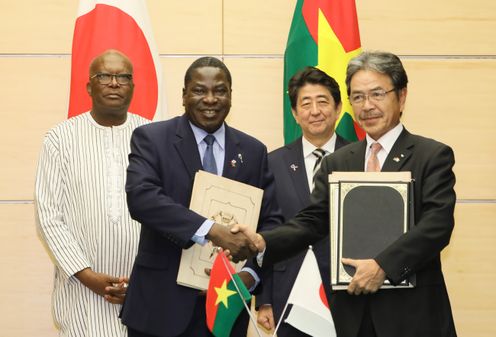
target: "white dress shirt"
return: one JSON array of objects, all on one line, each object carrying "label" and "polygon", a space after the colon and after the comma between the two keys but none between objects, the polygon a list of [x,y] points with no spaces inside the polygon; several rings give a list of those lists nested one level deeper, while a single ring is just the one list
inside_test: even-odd
[{"label": "white dress shirt", "polygon": [[[312,153],[317,147],[311,143],[303,136],[302,139],[303,155],[305,164],[305,168],[306,172],[309,189],[311,192],[313,188],[313,169],[316,163],[317,157]],[[333,133],[332,137],[322,146],[320,148],[324,150],[327,155],[335,151],[336,137],[337,139],[336,133]]]},{"label": "white dress shirt", "polygon": [[366,135],[367,147],[365,154],[365,162],[364,171],[366,171],[367,161],[371,154],[371,145],[376,142],[378,142],[381,146],[381,150],[377,153],[377,157],[379,161],[381,169],[386,159],[394,144],[398,138],[404,128],[402,124],[398,123],[395,127],[382,136],[379,140],[375,140],[371,138],[368,134]]}]

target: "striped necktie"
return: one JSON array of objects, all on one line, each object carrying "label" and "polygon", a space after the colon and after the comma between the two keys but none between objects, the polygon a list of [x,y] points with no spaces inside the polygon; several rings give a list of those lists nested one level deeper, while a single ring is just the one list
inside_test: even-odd
[{"label": "striped necktie", "polygon": [[322,161],[323,157],[327,154],[326,153],[323,149],[319,148],[317,148],[311,153],[316,157],[316,161],[314,165],[313,171],[312,186],[312,191],[315,184],[315,180],[316,174],[320,168]]},{"label": "striped necktie", "polygon": [[215,140],[215,136],[208,134],[204,139],[205,143],[207,144],[207,148],[204,154],[203,161],[203,167],[205,171],[217,175],[217,168],[215,159],[213,151],[213,144]]}]

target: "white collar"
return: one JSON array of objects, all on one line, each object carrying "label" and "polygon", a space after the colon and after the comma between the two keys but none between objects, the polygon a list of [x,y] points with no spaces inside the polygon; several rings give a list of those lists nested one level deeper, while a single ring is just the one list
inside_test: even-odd
[{"label": "white collar", "polygon": [[[314,150],[318,148],[314,145],[303,136],[302,137],[303,156],[305,157],[305,158],[310,155],[311,155]],[[324,150],[328,154],[334,152],[336,140],[337,137],[335,131],[331,137],[323,146],[319,147]]]},{"label": "white collar", "polygon": [[386,152],[387,153],[389,154],[394,144],[403,130],[404,128],[401,122],[394,127],[394,128],[390,130],[377,140],[377,141],[373,139],[367,134],[366,133],[367,148],[367,152],[369,148],[370,149],[371,144],[378,142]]},{"label": "white collar", "polygon": [[[221,123],[223,124],[213,133],[212,134],[222,150],[225,148],[225,123]],[[194,134],[197,145],[199,145],[209,133],[202,129],[196,126],[189,121],[188,121],[191,127]]]}]

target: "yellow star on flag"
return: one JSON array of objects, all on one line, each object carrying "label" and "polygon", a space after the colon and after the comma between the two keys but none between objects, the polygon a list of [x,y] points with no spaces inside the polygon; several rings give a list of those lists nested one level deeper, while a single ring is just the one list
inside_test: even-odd
[{"label": "yellow star on flag", "polygon": [[223,303],[226,308],[228,308],[228,298],[233,295],[237,293],[234,291],[227,289],[226,279],[223,283],[220,288],[216,287],[215,286],[215,290],[217,294],[217,298],[215,304],[216,305],[217,305],[221,302]]}]

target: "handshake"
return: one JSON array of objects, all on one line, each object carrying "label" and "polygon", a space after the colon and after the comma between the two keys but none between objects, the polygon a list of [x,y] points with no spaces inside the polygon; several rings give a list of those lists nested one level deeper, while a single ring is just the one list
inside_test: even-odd
[{"label": "handshake", "polygon": [[230,226],[226,226],[216,223],[214,223],[206,237],[213,242],[213,244],[224,249],[226,256],[231,256],[234,262],[238,262],[253,257],[259,253],[264,251],[265,247],[265,241],[262,236],[251,229],[246,225],[238,224]]}]

